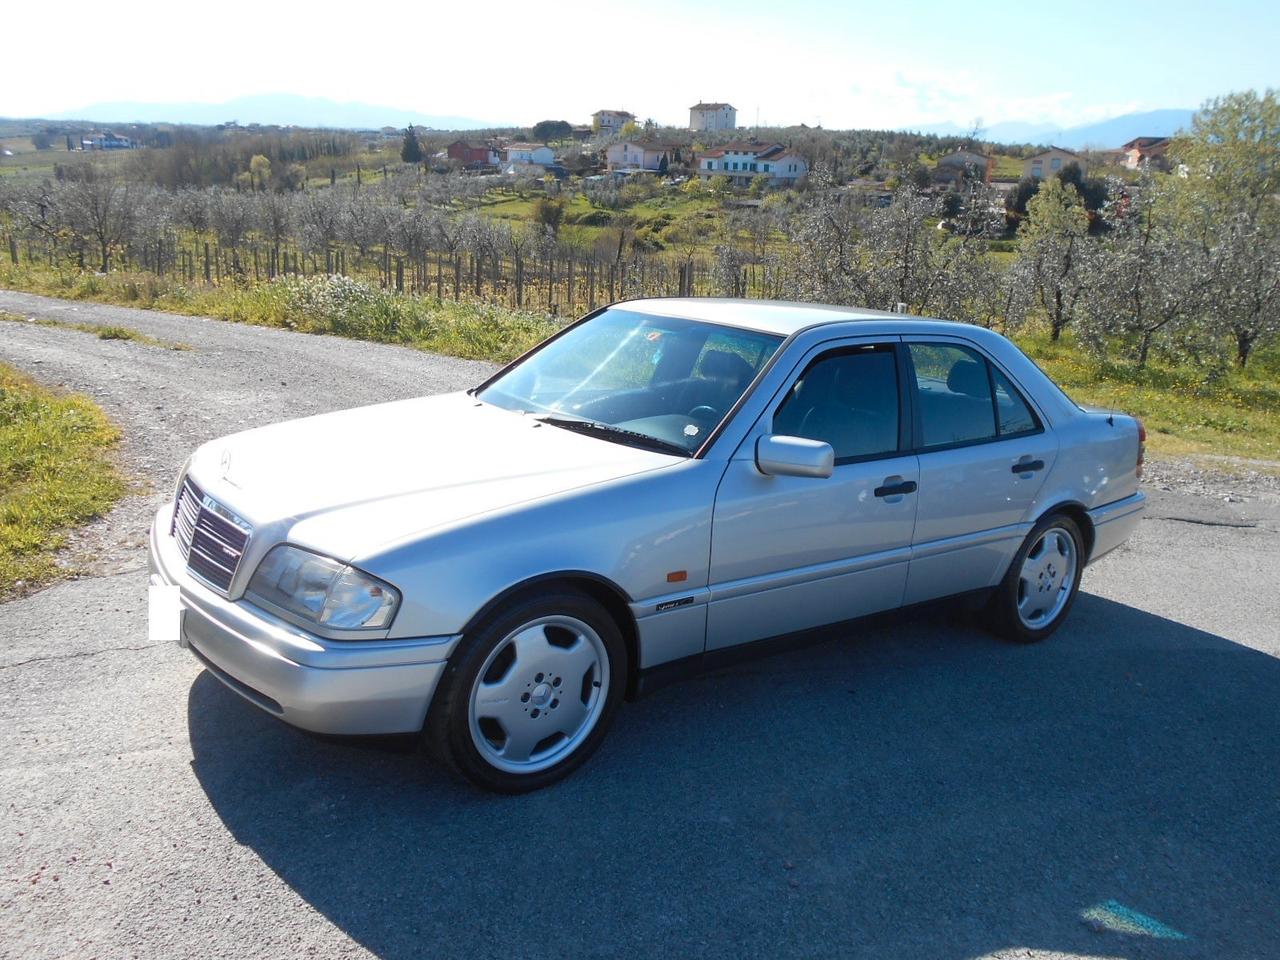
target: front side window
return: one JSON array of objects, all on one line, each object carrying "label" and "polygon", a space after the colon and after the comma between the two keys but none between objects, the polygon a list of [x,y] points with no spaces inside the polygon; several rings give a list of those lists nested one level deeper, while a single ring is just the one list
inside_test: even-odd
[{"label": "front side window", "polygon": [[869,345],[826,354],[811,363],[794,385],[776,412],[773,423],[773,433],[824,441],[832,445],[837,463],[890,454],[898,449],[899,425],[899,393],[895,353],[890,345]]},{"label": "front side window", "polygon": [[532,414],[550,425],[593,435],[605,440],[685,455],[696,451],[724,419],[783,340],[779,336],[717,324],[645,314],[623,309],[610,309],[560,335],[493,380],[476,394],[480,400],[511,410]]}]

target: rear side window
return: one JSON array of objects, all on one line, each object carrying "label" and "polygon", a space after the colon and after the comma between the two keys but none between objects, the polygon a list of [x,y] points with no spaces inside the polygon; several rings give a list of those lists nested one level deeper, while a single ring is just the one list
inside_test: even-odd
[{"label": "rear side window", "polygon": [[995,396],[999,422],[999,431],[1001,436],[1019,435],[1036,431],[1039,427],[1039,423],[1025,401],[1016,389],[1000,371],[992,367],[991,371],[995,390]]},{"label": "rear side window", "polygon": [[909,348],[917,382],[923,448],[972,443],[1033,433],[1040,429],[1040,424],[1024,398],[1007,378],[978,353],[967,348],[948,344],[910,344]]},{"label": "rear side window", "polygon": [[895,355],[891,345],[877,345],[826,354],[813,361],[796,382],[774,416],[774,433],[824,441],[832,445],[838,463],[895,453],[898,448],[899,424],[899,393]]},{"label": "rear side window", "polygon": [[940,344],[911,344],[909,348],[917,382],[923,443],[926,448],[993,439],[998,435],[986,360],[964,347]]}]

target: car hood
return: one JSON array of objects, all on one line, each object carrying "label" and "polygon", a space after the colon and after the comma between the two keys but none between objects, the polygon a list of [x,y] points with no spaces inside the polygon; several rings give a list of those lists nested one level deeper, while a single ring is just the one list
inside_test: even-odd
[{"label": "car hood", "polygon": [[534,418],[484,404],[463,392],[377,405],[276,424],[215,440],[201,447],[191,461],[190,476],[209,494],[252,524],[257,545],[287,540],[350,562],[386,544],[469,518],[681,462],[684,458],[634,448],[542,424]]}]

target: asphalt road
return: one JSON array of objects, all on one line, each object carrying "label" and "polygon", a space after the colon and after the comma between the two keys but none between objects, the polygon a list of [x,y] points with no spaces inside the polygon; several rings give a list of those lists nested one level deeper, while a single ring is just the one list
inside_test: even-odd
[{"label": "asphalt road", "polygon": [[[1275,958],[1280,944],[1280,505],[1265,496],[1239,503],[1155,489],[1150,514],[1131,543],[1089,569],[1070,621],[1050,642],[1026,648],[1005,645],[946,612],[882,619],[820,646],[682,683],[624,708],[603,750],[569,782],[525,798],[494,798],[452,781],[401,740],[327,740],[291,730],[228,692],[181,649],[147,645],[144,525],[188,451],[204,439],[278,419],[472,384],[485,367],[404,349],[0,292],[0,311],[127,326],[195,347],[182,353],[32,324],[0,323],[0,359],[95,397],[124,430],[123,461],[140,479],[138,492],[76,541],[71,559],[95,572],[0,606],[0,957],[604,957],[623,956],[957,958],[1035,956]],[[1154,937],[1081,916],[1097,905],[1130,924],[1158,921]]]}]

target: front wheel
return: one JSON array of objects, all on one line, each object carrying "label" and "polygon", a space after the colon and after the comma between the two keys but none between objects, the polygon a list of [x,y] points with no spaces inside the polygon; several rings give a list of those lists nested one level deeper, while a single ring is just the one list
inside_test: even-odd
[{"label": "front wheel", "polygon": [[994,631],[1011,640],[1026,643],[1038,641],[1052,634],[1064,620],[1077,594],[1084,563],[1082,535],[1076,523],[1066,515],[1056,514],[1042,519],[1032,530],[1015,556],[1005,577],[992,597],[987,610],[989,621]]},{"label": "front wheel", "polygon": [[476,785],[502,793],[521,793],[549,785],[573,772],[598,747],[625,688],[627,660],[621,634],[607,611],[588,596],[567,592],[518,600],[463,638],[443,677],[429,716],[427,735],[434,754]]}]

